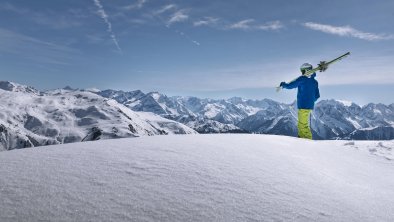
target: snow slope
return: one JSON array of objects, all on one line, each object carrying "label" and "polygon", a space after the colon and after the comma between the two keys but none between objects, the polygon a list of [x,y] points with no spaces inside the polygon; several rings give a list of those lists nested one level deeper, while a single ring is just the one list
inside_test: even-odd
[{"label": "snow slope", "polygon": [[394,221],[394,165],[392,152],[394,141],[375,142],[329,141],[311,141],[283,136],[227,134],[228,135],[199,135],[143,137],[130,139],[108,140],[43,147],[35,149],[24,149],[0,153],[0,221],[184,221],[374,221]]}]

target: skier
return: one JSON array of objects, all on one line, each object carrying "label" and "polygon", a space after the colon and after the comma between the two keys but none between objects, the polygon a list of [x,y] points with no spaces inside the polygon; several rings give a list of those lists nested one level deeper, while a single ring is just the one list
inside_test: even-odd
[{"label": "skier", "polygon": [[315,80],[316,72],[309,76],[304,75],[308,70],[312,70],[312,65],[308,63],[304,63],[300,68],[302,75],[293,81],[289,83],[283,82],[280,83],[280,87],[288,89],[298,88],[297,98],[298,114],[298,137],[303,138],[312,139],[312,134],[311,132],[309,118],[310,120],[310,114],[314,107],[315,103],[320,96],[318,85],[318,82]]}]

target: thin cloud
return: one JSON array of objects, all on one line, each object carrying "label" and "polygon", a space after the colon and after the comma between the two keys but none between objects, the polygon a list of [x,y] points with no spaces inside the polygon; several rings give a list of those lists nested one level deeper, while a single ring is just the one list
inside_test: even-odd
[{"label": "thin cloud", "polygon": [[210,17],[206,17],[204,18],[194,22],[193,25],[197,27],[200,26],[207,26],[216,24],[219,20],[219,18]]},{"label": "thin cloud", "polygon": [[156,15],[159,15],[164,13],[170,10],[177,8],[178,7],[174,4],[168,4],[170,5],[166,5],[161,8],[153,13]]},{"label": "thin cloud", "polygon": [[284,28],[284,25],[279,21],[274,21],[268,22],[264,24],[260,25],[256,25],[255,23],[256,23],[254,19],[247,19],[235,23],[228,26],[227,27],[226,29],[230,29],[247,30],[267,30],[265,31],[272,30],[278,30]]},{"label": "thin cloud", "polygon": [[192,39],[192,43],[193,43],[198,46],[202,45],[201,44],[200,42],[193,40]]},{"label": "thin cloud", "polygon": [[279,21],[271,21],[273,22],[269,22],[265,24],[258,26],[257,25],[257,29],[264,30],[278,30],[284,28],[284,25]]},{"label": "thin cloud", "polygon": [[394,35],[377,34],[360,31],[350,26],[335,26],[329,25],[310,22],[306,22],[308,23],[303,23],[304,26],[310,29],[327,33],[340,36],[352,37],[364,40],[372,41],[383,40],[389,40],[394,39]]},{"label": "thin cloud", "polygon": [[189,16],[186,14],[185,10],[180,10],[176,12],[169,18],[169,19],[167,23],[167,25],[170,25],[174,23],[184,22],[184,21],[188,20]]},{"label": "thin cloud", "polygon": [[117,39],[112,29],[112,25],[110,21],[109,20],[108,15],[105,11],[100,1],[98,0],[93,0],[95,5],[97,6],[98,10],[97,12],[98,14],[104,21],[107,25],[107,30],[110,35],[110,36],[119,52],[122,53],[122,51],[120,47]]},{"label": "thin cloud", "polygon": [[246,19],[230,25],[229,24],[228,29],[233,29],[248,30],[252,28],[251,23],[252,23],[256,20],[252,19]]},{"label": "thin cloud", "polygon": [[137,9],[141,9],[148,1],[149,0],[139,0],[135,3],[124,7],[124,9],[129,10]]}]

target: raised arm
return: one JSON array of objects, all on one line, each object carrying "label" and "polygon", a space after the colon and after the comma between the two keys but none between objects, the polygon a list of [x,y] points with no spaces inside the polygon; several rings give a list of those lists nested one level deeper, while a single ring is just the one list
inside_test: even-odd
[{"label": "raised arm", "polygon": [[280,85],[282,88],[290,89],[297,88],[299,85],[301,81],[302,76],[299,77],[295,80],[289,83],[282,82]]}]

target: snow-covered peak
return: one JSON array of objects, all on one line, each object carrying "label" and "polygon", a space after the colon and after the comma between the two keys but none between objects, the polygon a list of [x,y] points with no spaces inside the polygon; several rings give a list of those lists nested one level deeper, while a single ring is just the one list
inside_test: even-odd
[{"label": "snow-covered peak", "polygon": [[338,102],[344,105],[345,106],[349,107],[353,105],[353,102],[344,100],[335,100]]},{"label": "snow-covered peak", "polygon": [[114,99],[120,103],[128,106],[135,101],[145,96],[145,95],[142,91],[138,90],[126,92],[121,90],[114,90],[108,89],[103,91],[93,92],[101,96],[108,98]]},{"label": "snow-covered peak", "polygon": [[7,91],[14,92],[31,93],[35,94],[39,94],[39,91],[33,88],[34,87],[27,86],[12,82],[6,81],[0,81],[0,89]]},{"label": "snow-covered peak", "polygon": [[154,100],[159,101],[162,97],[166,97],[165,96],[157,92],[151,92],[147,94],[147,95],[152,97]]},{"label": "snow-covered peak", "polygon": [[235,104],[239,103],[243,103],[247,101],[247,100],[240,97],[233,97],[229,99],[228,100],[228,101]]},{"label": "snow-covered peak", "polygon": [[62,89],[67,90],[71,90],[69,91],[74,90],[71,86],[66,86]]},{"label": "snow-covered peak", "polygon": [[355,105],[356,104],[350,101],[342,100],[332,99],[328,99],[326,100],[319,100],[317,104],[315,105],[324,104],[326,106],[333,106],[340,107],[338,106],[345,107],[349,107],[353,105]]},{"label": "snow-covered peak", "polygon": [[100,89],[93,87],[92,88],[88,88],[84,90],[94,93],[97,93],[101,91]]}]

